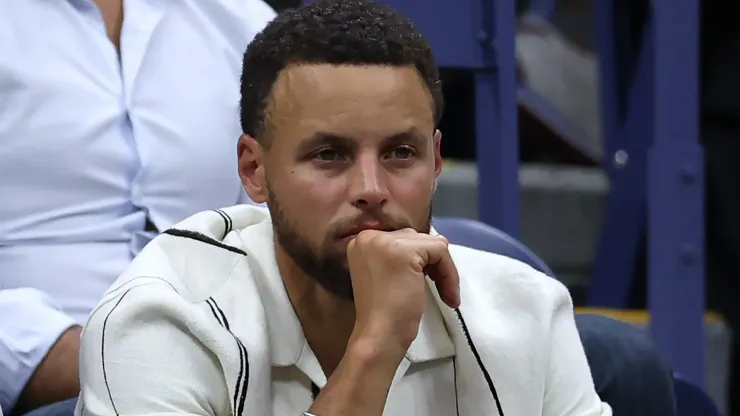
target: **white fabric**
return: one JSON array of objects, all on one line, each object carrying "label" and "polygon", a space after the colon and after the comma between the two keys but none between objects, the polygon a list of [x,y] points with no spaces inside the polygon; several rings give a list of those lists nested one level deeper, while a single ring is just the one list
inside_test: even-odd
[{"label": "white fabric", "polygon": [[[225,215],[213,211],[200,213],[175,226],[181,231],[168,231],[149,244],[97,305],[83,333],[81,357],[81,393],[77,415],[139,415],[170,414],[282,416],[304,412],[311,404],[310,380],[322,387],[326,380],[306,342],[283,288],[275,260],[271,221],[266,210],[245,205],[224,209]],[[385,415],[456,415],[454,405],[457,400],[460,415],[496,415],[496,404],[483,372],[490,376],[506,416],[611,416],[611,409],[597,397],[576,328],[570,298],[563,285],[512,259],[453,245],[450,250],[461,274],[461,314],[483,365],[478,364],[456,313],[441,303],[432,284],[428,304],[417,339],[399,369],[390,393]],[[456,381],[450,365],[453,355],[457,369]]]},{"label": "white fabric", "polygon": [[242,57],[248,43],[276,14],[261,0],[125,0],[120,56],[107,35],[101,14],[92,0],[27,0],[2,2],[0,9],[0,202],[0,288],[32,287],[52,295],[61,308],[82,324],[99,298],[153,234],[144,231],[147,217],[160,229],[165,229],[199,211],[242,202],[245,194],[237,175],[236,144],[240,133],[238,108]]}]

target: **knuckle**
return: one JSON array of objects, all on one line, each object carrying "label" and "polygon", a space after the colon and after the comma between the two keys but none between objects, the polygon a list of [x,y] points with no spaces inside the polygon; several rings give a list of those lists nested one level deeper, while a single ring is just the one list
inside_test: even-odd
[{"label": "knuckle", "polygon": [[348,243],[347,248],[348,255],[354,252],[356,247],[357,243],[356,239],[353,239]]},{"label": "knuckle", "polygon": [[396,255],[401,255],[407,251],[407,247],[403,240],[398,239],[394,239],[390,241],[385,246],[390,253]]},{"label": "knuckle", "polygon": [[361,246],[366,246],[373,243],[378,237],[378,232],[374,230],[365,230],[356,235],[356,237],[351,241]]}]

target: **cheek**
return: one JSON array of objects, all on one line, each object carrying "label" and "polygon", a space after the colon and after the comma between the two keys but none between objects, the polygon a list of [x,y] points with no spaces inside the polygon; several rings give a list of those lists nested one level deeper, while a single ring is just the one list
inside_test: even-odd
[{"label": "cheek", "polygon": [[326,213],[327,214],[332,214],[332,208],[341,203],[343,194],[343,183],[337,178],[328,178],[320,172],[309,170],[303,171],[295,171],[290,174],[290,180],[291,195],[295,199],[298,206],[303,209],[314,208],[320,210],[314,214]]},{"label": "cheek", "polygon": [[[292,218],[300,219],[302,228],[310,232],[315,236],[324,236],[330,222],[342,204],[342,186],[336,181],[318,175],[314,172],[304,172],[296,171],[289,174],[285,185],[281,190],[281,203],[285,208],[286,214],[290,214]],[[284,200],[289,200],[290,207],[285,206],[289,203]]]},{"label": "cheek", "polygon": [[393,187],[393,196],[395,200],[399,205],[412,219],[422,215],[426,215],[427,210],[432,198],[434,187],[434,179],[427,173],[421,174],[395,180]]}]

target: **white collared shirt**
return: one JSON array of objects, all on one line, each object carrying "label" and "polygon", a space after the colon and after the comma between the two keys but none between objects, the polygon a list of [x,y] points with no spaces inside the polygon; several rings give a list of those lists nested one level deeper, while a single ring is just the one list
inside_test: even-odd
[{"label": "white collared shirt", "polygon": [[[83,324],[95,303],[152,235],[144,231],[147,218],[161,230],[198,211],[247,201],[236,173],[236,143],[239,135],[238,108],[242,56],[248,43],[275,14],[262,0],[125,0],[119,55],[108,37],[101,15],[92,0],[3,0],[0,13],[0,290],[28,287],[47,293],[26,296],[39,302],[15,302],[0,307],[0,404],[8,410],[23,385],[58,334],[75,322]],[[15,331],[13,321],[38,320],[28,331]],[[69,315],[68,319],[43,318],[50,312]],[[5,313],[12,305],[15,313]]]},{"label": "white collared shirt", "polygon": [[[238,397],[246,390],[269,386],[262,400],[271,410],[263,415],[299,415],[310,407],[318,390],[326,386],[327,378],[308,342],[286,292],[274,257],[271,222],[263,222],[239,233],[233,233],[227,244],[247,250],[251,254],[248,266],[239,263],[230,276],[214,266],[212,276],[193,286],[182,287],[178,281],[165,283],[155,276],[135,279],[115,290],[120,297],[106,297],[92,315],[85,332],[81,354],[81,378],[83,385],[79,409],[82,415],[155,413],[162,408],[191,400],[213,402],[215,397]],[[426,310],[417,336],[398,368],[390,389],[384,414],[390,416],[422,415],[427,416],[448,416],[456,414],[455,348],[447,332],[441,313],[432,295],[428,293]],[[172,383],[180,369],[170,374],[163,373],[146,388],[132,382],[138,371],[128,372],[116,363],[137,367],[138,353],[148,350],[157,355],[161,345],[169,345],[172,360],[163,366],[172,367],[187,362],[193,375],[178,388],[157,393],[160,397],[145,397],[144,391],[159,391],[155,386]],[[183,317],[182,312],[191,315],[193,335],[211,339],[220,345],[206,345],[193,338],[185,339],[178,328],[149,324]],[[224,328],[240,336],[244,345],[244,372],[234,370],[240,366],[228,356],[234,349],[233,338],[219,339],[219,335],[229,334]],[[200,348],[208,348],[225,371],[212,373],[213,367],[201,366],[199,357],[204,352]],[[141,332],[131,327],[131,313],[137,314],[147,308],[153,321],[143,317]],[[219,415],[232,413],[229,402],[215,401],[207,414]],[[179,298],[176,303],[198,299],[187,306],[188,311],[173,307],[173,298],[159,296],[173,288],[177,291],[169,294]],[[260,345],[253,336],[255,327],[266,329],[266,344]],[[254,403],[261,391],[255,390],[241,402],[237,399],[234,408],[238,409],[243,401]],[[238,269],[248,267],[254,280],[244,285],[247,276],[237,277]],[[161,310],[150,309],[139,302],[149,303],[150,296],[157,297]],[[119,335],[133,330],[131,339],[118,344]],[[261,348],[267,348],[268,363],[260,363]],[[133,341],[144,338],[151,339],[150,348]],[[249,287],[255,287],[260,299],[253,299]],[[100,353],[112,362],[99,362]],[[262,385],[264,376],[271,378],[269,383]],[[241,303],[260,307],[254,310]],[[233,387],[228,383],[237,378]],[[255,315],[262,317],[255,323]],[[263,364],[270,367],[261,371]]]},{"label": "white collared shirt", "polygon": [[[77,415],[169,415],[173,414],[281,416],[299,414],[310,407],[317,387],[325,386],[326,378],[309,346],[286,293],[275,258],[273,226],[266,209],[243,205],[197,214],[159,236],[146,247],[97,305],[83,331],[80,361],[81,391]],[[428,285],[430,293],[417,337],[395,375],[385,407],[384,416],[443,415],[611,416],[611,409],[597,396],[576,327],[568,291],[562,284],[515,260],[450,244],[450,253],[460,272],[461,307],[453,311],[441,302],[432,282]]]}]

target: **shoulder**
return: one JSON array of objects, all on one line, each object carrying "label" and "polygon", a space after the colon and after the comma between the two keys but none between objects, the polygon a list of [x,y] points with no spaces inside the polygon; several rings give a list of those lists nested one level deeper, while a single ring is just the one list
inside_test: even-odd
[{"label": "shoulder", "polygon": [[548,315],[552,315],[559,306],[571,306],[570,294],[562,283],[536,270],[530,266],[517,260],[496,254],[455,245],[450,245],[450,251],[459,273],[461,282],[461,296],[478,299],[495,307],[514,310],[523,309]]},{"label": "shoulder", "polygon": [[[205,220],[222,220],[217,212],[202,212],[164,232],[152,240],[136,257],[129,266],[110,288],[101,303],[111,296],[120,296],[121,292],[143,284],[156,286],[162,289],[169,288],[173,293],[177,293],[180,299],[192,303],[202,302],[219,290],[236,272],[236,267],[246,258],[246,254],[241,248],[209,236],[211,230],[200,230],[188,225]],[[219,222],[213,222],[213,227],[224,227]],[[161,290],[157,293],[167,294]],[[223,232],[219,229],[213,232]]]},{"label": "shoulder", "polygon": [[[231,411],[228,407],[219,409],[222,403],[229,403],[227,387],[223,381],[224,369],[212,358],[219,355],[219,345],[228,344],[228,332],[221,330],[216,316],[208,316],[207,305],[197,305],[183,298],[171,284],[160,278],[144,277],[132,281],[108,293],[91,315],[82,333],[80,356],[81,401],[94,414],[117,413],[155,413],[168,408],[191,414],[208,414]],[[204,405],[211,410],[204,411]]]},{"label": "shoulder", "polygon": [[[216,336],[220,337],[221,321],[210,297],[200,302],[194,302],[182,296],[174,285],[160,277],[142,277],[131,280],[106,294],[90,315],[83,332],[83,345],[91,349],[112,351],[143,356],[161,346],[169,348],[180,349],[183,354],[199,353],[203,350],[212,349],[213,345],[200,339]],[[179,337],[188,338],[191,342],[184,343],[176,342]]]},{"label": "shoulder", "polygon": [[[240,232],[247,230],[261,230],[250,234],[251,238],[259,238],[263,242],[267,237],[259,234],[269,234],[271,230],[266,210],[244,205],[215,210],[200,212],[182,221],[153,239],[136,257],[125,271],[110,288],[92,313],[109,306],[114,298],[135,308],[139,304],[147,308],[147,302],[157,303],[157,307],[172,306],[182,314],[189,309],[202,310],[204,305],[231,282],[238,281],[243,285],[252,280],[252,263],[247,261],[247,248],[239,237]],[[252,292],[251,284],[243,289]],[[136,296],[128,295],[129,292],[135,292]],[[138,290],[144,286],[148,290]]]}]

